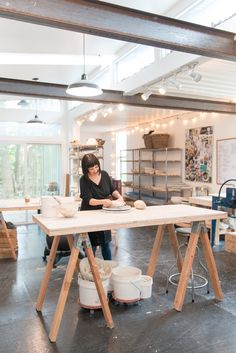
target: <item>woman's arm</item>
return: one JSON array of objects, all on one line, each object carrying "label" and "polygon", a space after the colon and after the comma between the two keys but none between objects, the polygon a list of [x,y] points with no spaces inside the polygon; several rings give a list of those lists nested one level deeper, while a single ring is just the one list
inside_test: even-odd
[{"label": "woman's arm", "polygon": [[99,206],[101,205],[105,207],[110,207],[112,203],[113,202],[109,199],[97,199],[91,198],[89,201],[89,205],[92,206]]},{"label": "woman's arm", "polygon": [[120,194],[116,189],[112,194],[113,197],[118,200],[122,202],[124,202],[124,200],[122,196],[121,194],[120,196]]}]

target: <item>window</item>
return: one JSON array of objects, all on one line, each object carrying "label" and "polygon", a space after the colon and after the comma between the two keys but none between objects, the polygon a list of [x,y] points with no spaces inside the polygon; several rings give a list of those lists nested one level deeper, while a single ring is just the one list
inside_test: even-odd
[{"label": "window", "polygon": [[8,137],[6,136],[23,137],[53,137],[60,136],[61,132],[61,125],[57,124],[32,124],[13,122],[0,122],[0,128],[1,136]]}]

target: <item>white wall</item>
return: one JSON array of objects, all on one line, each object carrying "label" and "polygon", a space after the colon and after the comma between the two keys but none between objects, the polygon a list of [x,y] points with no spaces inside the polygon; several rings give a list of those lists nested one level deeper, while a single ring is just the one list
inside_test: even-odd
[{"label": "white wall", "polygon": [[[227,115],[211,113],[207,113],[203,115],[194,112],[187,114],[186,119],[187,123],[184,123],[183,117],[179,117],[179,119],[175,119],[173,125],[170,125],[167,120],[163,120],[166,124],[165,128],[158,129],[157,133],[158,132],[164,132],[170,134],[169,147],[175,147],[183,149],[183,176],[184,174],[184,160],[185,138],[185,130],[190,128],[206,126],[213,126],[214,139],[213,154],[213,170],[212,183],[206,183],[186,182],[190,185],[194,187],[199,186],[206,186],[209,188],[209,192],[212,193],[218,192],[220,185],[217,185],[216,180],[216,141],[220,139],[231,138],[236,138],[236,115]],[[140,148],[144,147],[144,143],[142,138],[143,132],[136,132],[129,135],[127,141],[127,148]],[[197,121],[193,121],[194,117]],[[236,158],[235,156],[231,158]]]},{"label": "white wall", "polygon": [[[213,152],[213,168],[212,183],[185,182],[193,187],[200,186],[208,187],[210,193],[218,192],[220,186],[216,182],[216,141],[220,139],[231,138],[236,138],[236,115],[232,115],[211,113],[202,114],[193,112],[188,114],[184,117],[175,118],[173,125],[170,125],[170,120],[165,119],[162,123],[166,123],[166,127],[157,130],[158,133],[164,132],[170,134],[169,147],[173,147],[182,148],[183,152],[183,176],[184,174],[184,160],[185,138],[185,130],[190,128],[208,126],[208,125],[213,126],[214,139]],[[104,165],[103,167],[110,175],[113,168],[112,163],[114,160],[112,157],[113,154],[119,154],[119,151],[115,151],[115,144],[112,140],[112,133],[103,133],[105,134],[83,131],[80,136],[81,142],[82,144],[86,142],[88,138],[92,137],[97,138],[101,138],[105,140],[104,149]],[[144,146],[143,137],[144,132],[137,131],[127,136],[127,147],[123,148],[143,148]],[[144,128],[149,125],[141,126]],[[153,129],[151,126],[149,130]],[[161,121],[157,122],[161,124]]]}]

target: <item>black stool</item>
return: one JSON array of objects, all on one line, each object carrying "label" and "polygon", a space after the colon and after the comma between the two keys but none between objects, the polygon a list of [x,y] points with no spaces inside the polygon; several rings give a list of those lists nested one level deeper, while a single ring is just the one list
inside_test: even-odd
[{"label": "black stool", "polygon": [[[196,249],[197,259],[199,264],[205,272],[206,273],[206,277],[194,272],[192,268],[191,269],[191,275],[187,288],[191,289],[192,295],[192,302],[194,302],[194,299],[195,289],[199,289],[204,287],[207,286],[207,292],[209,295],[209,274],[208,270],[203,264],[200,259],[199,254],[199,248],[197,245]],[[169,283],[170,283],[175,286],[178,286],[178,281],[180,276],[179,272],[172,274],[171,273],[176,264],[177,266],[179,253],[181,248],[185,247],[188,245],[188,241],[191,233],[191,228],[176,228],[176,234],[180,234],[188,239],[184,243],[179,245],[177,252],[176,262],[172,265],[168,271],[167,277],[166,292],[167,293],[168,293]]]}]

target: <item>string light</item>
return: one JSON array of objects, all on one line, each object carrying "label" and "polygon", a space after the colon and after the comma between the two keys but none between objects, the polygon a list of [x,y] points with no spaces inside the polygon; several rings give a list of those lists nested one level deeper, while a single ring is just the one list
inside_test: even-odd
[{"label": "string light", "polygon": [[[140,123],[137,125],[128,126],[125,131],[120,129],[116,130],[117,132],[122,133],[127,135],[139,132],[140,133],[142,134],[154,129],[158,130],[159,129],[166,129],[168,125],[173,126],[175,122],[176,121],[181,120],[183,125],[187,125],[190,121],[195,124],[199,118],[200,119],[207,117],[206,116],[206,112],[202,112],[196,113],[199,117],[196,116],[192,119],[193,112],[185,112],[187,113],[177,114],[163,118],[159,118],[155,119],[159,122],[152,121],[152,123]],[[219,115],[216,113],[211,113],[211,117],[215,117]],[[166,121],[162,123],[163,120]]]},{"label": "string light", "polygon": [[95,121],[96,119],[99,115],[103,117],[104,118],[108,117],[108,115],[113,113],[115,110],[122,111],[125,109],[125,105],[123,104],[119,104],[116,106],[110,106],[108,107],[104,105],[94,110],[82,115],[77,121],[77,123],[80,125],[78,122],[81,121],[85,122],[84,121],[86,120]]},{"label": "string light", "polygon": [[[173,126],[176,121],[181,120],[183,125],[187,125],[190,121],[195,124],[199,120],[206,118],[206,112],[200,112],[198,113],[190,112],[179,114],[175,114],[167,117],[154,119],[152,122],[144,122],[129,126],[125,129],[117,129],[116,131],[112,131],[111,134],[112,135],[111,140],[113,143],[116,139],[116,133],[122,133],[128,135],[133,134],[138,132],[141,134],[146,133],[151,130],[156,130],[163,129],[163,130],[167,128],[167,126]],[[89,121],[94,121],[102,110],[98,110],[89,115]],[[209,114],[212,118],[216,118],[220,115],[214,112],[209,112]],[[84,123],[85,119],[77,120],[76,122],[80,127]],[[110,112],[113,111],[112,107],[109,107]],[[199,116],[192,117],[194,113]],[[104,110],[102,112],[104,115]],[[118,105],[117,108],[118,110]]]}]

